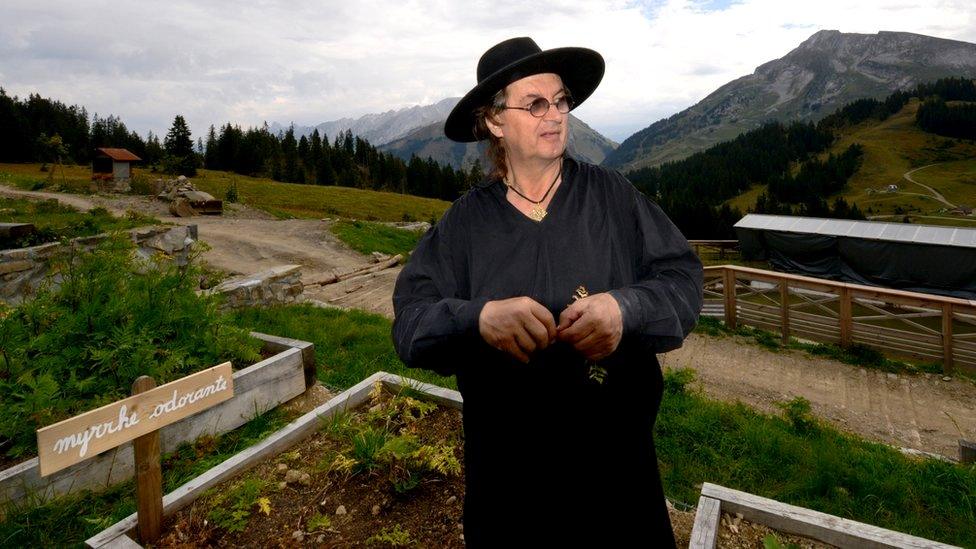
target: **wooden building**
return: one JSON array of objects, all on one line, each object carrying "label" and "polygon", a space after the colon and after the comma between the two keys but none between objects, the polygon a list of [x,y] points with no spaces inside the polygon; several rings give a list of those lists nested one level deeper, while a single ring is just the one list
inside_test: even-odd
[{"label": "wooden building", "polygon": [[131,163],[141,161],[136,155],[125,149],[119,148],[97,148],[92,163],[92,181],[110,181],[117,185],[128,185],[131,175]]}]

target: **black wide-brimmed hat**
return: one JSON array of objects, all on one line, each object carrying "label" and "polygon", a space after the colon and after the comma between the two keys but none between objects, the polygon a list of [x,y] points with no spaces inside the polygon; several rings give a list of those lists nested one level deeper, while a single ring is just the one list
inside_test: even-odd
[{"label": "black wide-brimmed hat", "polygon": [[519,37],[504,41],[490,48],[480,59],[477,68],[477,85],[462,98],[454,108],[445,122],[445,134],[449,139],[459,142],[472,142],[478,140],[474,133],[475,117],[473,111],[487,103],[494,94],[512,82],[531,75],[543,73],[554,73],[560,76],[565,87],[571,92],[575,105],[579,105],[589,97],[601,81],[605,68],[603,57],[594,50],[576,47],[557,48],[543,51],[530,37]]}]

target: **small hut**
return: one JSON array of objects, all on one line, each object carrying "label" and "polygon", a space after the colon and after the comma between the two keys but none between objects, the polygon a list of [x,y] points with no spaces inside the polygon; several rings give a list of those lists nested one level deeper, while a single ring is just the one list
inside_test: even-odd
[{"label": "small hut", "polygon": [[111,191],[128,191],[131,175],[131,162],[137,162],[142,160],[128,150],[120,148],[97,148],[92,163],[92,183],[97,186],[102,182],[111,183]]}]

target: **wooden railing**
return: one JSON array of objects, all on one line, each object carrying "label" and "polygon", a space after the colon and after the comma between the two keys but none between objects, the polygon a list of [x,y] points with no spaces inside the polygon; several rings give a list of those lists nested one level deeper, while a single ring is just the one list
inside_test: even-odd
[{"label": "wooden railing", "polygon": [[792,337],[842,345],[861,344],[928,362],[940,362],[944,372],[951,373],[956,366],[976,373],[976,301],[854,284],[732,265],[705,267],[703,315],[721,317],[732,329],[740,324],[780,332],[785,343]]}]

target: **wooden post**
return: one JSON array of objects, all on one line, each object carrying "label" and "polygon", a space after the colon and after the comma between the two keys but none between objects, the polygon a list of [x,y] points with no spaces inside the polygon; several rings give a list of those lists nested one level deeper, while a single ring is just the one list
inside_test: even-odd
[{"label": "wooden post", "polygon": [[965,464],[976,463],[976,442],[959,439],[959,459],[960,463]]},{"label": "wooden post", "polygon": [[951,303],[944,303],[942,307],[942,330],[943,356],[943,372],[948,375],[952,373],[954,368],[953,355],[953,307]]},{"label": "wooden post", "polygon": [[[161,533],[163,515],[159,431],[157,430],[134,439],[133,443],[136,472],[136,482],[138,532],[140,540],[144,545],[155,542]],[[132,385],[133,396],[155,388],[156,384],[152,377],[140,376]]]},{"label": "wooden post", "polygon": [[852,325],[852,301],[851,292],[848,287],[844,286],[840,288],[840,302],[839,306],[840,314],[839,320],[840,328],[840,342],[842,347],[847,347],[851,345]]},{"label": "wooden post", "polygon": [[784,279],[780,281],[781,322],[782,342],[785,346],[789,344],[790,336],[790,323],[789,288],[788,281]]},{"label": "wooden post", "polygon": [[734,330],[736,327],[736,278],[735,271],[729,267],[722,270],[724,276],[723,285],[724,307],[725,322],[727,327]]}]

